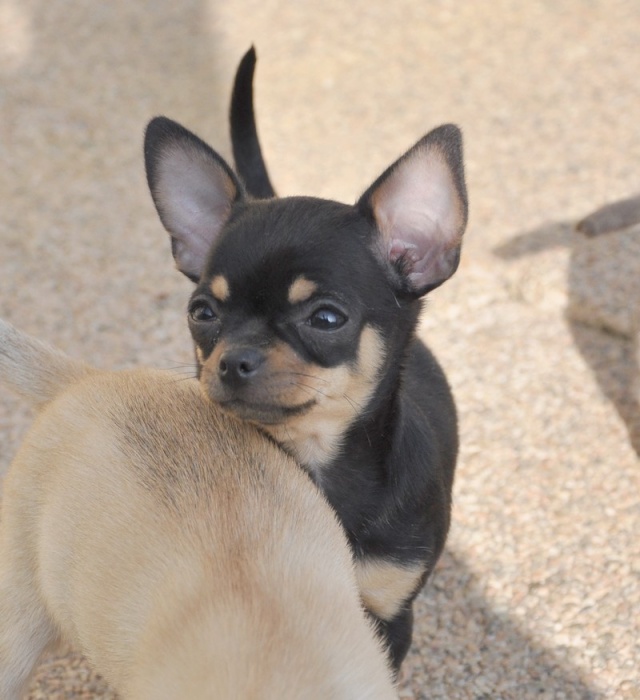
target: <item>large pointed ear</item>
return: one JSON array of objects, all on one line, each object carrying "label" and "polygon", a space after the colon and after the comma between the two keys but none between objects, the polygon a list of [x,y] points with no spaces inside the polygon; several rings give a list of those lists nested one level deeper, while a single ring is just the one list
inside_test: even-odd
[{"label": "large pointed ear", "polygon": [[462,236],[466,226],[468,211],[467,193],[464,178],[461,131],[454,125],[443,125],[429,133],[384,172],[364,194],[356,206],[373,222],[377,230],[376,251],[391,268],[401,289],[411,295],[421,296],[443,283],[456,271],[459,261]]},{"label": "large pointed ear", "polygon": [[175,122],[164,117],[157,117],[150,122],[145,133],[144,151],[147,179],[153,200],[161,220],[171,237],[173,255],[178,269],[193,281],[199,281],[209,250],[229,217],[233,202],[243,197],[241,185],[231,169],[220,156],[199,138]]}]

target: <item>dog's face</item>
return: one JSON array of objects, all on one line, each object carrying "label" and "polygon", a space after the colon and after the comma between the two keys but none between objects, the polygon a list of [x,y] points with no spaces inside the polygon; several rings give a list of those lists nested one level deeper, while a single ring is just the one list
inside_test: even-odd
[{"label": "dog's face", "polygon": [[349,207],[337,203],[300,199],[249,204],[238,208],[209,258],[189,305],[189,321],[201,367],[201,380],[209,396],[223,407],[265,428],[278,437],[280,430],[321,436],[329,450],[335,437],[365,408],[386,358],[385,329],[392,325],[392,317],[402,315],[392,291],[367,243],[368,224]]},{"label": "dog's face", "polygon": [[178,267],[197,284],[189,305],[189,324],[196,346],[201,382],[210,398],[230,412],[259,425],[292,449],[303,463],[321,463],[330,458],[339,444],[339,439],[356,417],[364,413],[388,367],[395,365],[415,325],[420,297],[447,279],[456,270],[467,213],[459,133],[455,127],[443,127],[429,134],[378,179],[355,206],[303,197],[250,201],[232,171],[207,145],[175,123],[159,117],[147,129],[145,151],[149,184],[161,218],[172,237],[172,248]]}]

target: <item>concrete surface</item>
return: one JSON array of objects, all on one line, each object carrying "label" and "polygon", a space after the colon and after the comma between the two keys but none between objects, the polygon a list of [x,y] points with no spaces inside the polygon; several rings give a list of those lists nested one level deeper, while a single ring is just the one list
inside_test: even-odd
[{"label": "concrete surface", "polygon": [[[593,259],[572,223],[602,204],[640,192],[640,5],[634,0],[601,0],[458,2],[451,0],[365,0],[285,3],[274,0],[146,0],[0,0],[0,315],[76,355],[107,367],[147,364],[191,370],[192,356],[184,314],[190,284],[173,270],[168,244],[146,191],[141,150],[142,131],[148,118],[162,112],[182,122],[229,156],[226,111],[234,65],[252,41],[259,51],[256,97],[260,132],[275,184],[282,194],[313,194],[351,201],[398,155],[434,125],[451,120],[464,128],[471,217],[462,264],[455,278],[431,296],[422,330],[447,369],[458,400],[462,425],[462,450],[455,492],[454,524],[445,557],[418,602],[416,636],[399,695],[418,698],[640,698],[640,442],[635,431],[639,409],[628,393],[639,372],[632,340],[615,333],[580,301],[592,284]],[[63,655],[46,660],[33,684],[30,698],[113,697],[81,658]],[[612,256],[603,238],[598,252],[597,293],[616,318],[637,318],[637,260]],[[0,389],[0,469],[7,466],[31,417],[23,405]]]}]

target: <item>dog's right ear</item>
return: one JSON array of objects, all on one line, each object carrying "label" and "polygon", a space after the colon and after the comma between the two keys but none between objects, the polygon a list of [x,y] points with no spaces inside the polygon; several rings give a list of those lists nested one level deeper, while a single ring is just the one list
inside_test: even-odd
[{"label": "dog's right ear", "polygon": [[156,117],[148,125],[145,134],[144,151],[147,179],[153,200],[162,223],[171,236],[172,252],[178,269],[195,283],[200,279],[208,253],[230,215],[232,204],[243,197],[242,187],[230,167],[206,143],[177,123],[164,117]]},{"label": "dog's right ear", "polygon": [[462,238],[467,222],[468,204],[464,176],[461,132],[455,125],[447,124],[434,129],[425,136],[381,175],[358,201],[358,208],[376,225],[377,235],[375,249],[382,261],[388,265],[400,290],[414,297],[421,296],[440,285],[454,274],[459,263]]}]

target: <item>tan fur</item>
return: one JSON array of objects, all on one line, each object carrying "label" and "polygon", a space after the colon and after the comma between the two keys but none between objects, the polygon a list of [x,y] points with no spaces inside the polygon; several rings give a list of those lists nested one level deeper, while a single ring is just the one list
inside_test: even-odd
[{"label": "tan fur", "polygon": [[[362,330],[356,365],[343,365],[333,368],[324,368],[307,363],[294,352],[290,345],[280,342],[270,349],[267,356],[267,370],[262,373],[262,380],[253,382],[251,398],[256,403],[272,403],[289,407],[302,406],[312,400],[316,402],[312,408],[279,424],[260,426],[299,461],[315,471],[319,477],[319,470],[333,458],[340,447],[342,437],[355,417],[360,413],[375,387],[379,370],[384,360],[384,343],[380,334],[368,325]],[[201,376],[204,391],[215,401],[220,401],[225,390],[219,379],[218,370],[220,358],[229,348],[223,339],[203,365]]]},{"label": "tan fur", "polygon": [[288,296],[288,300],[291,305],[301,303],[308,300],[317,290],[317,284],[303,276],[299,276],[294,280],[289,289]]},{"label": "tan fur", "polygon": [[414,593],[419,586],[424,575],[424,565],[418,564],[414,567],[398,564],[390,560],[378,559],[363,559],[356,562],[356,577],[363,602],[368,610],[372,611],[380,618],[387,621],[392,620],[398,613],[402,604]]},{"label": "tan fur", "polygon": [[227,301],[230,291],[227,279],[222,275],[216,275],[213,279],[210,286],[212,294],[218,301],[223,302]]},{"label": "tan fur", "polygon": [[29,338],[9,324],[0,319],[0,380],[13,391],[35,405],[39,405],[50,400],[69,384],[92,372],[91,367],[69,357],[60,351],[34,338]]},{"label": "tan fur", "polygon": [[[214,699],[395,698],[384,654],[361,608],[348,544],[334,514],[303,471],[249,425],[225,416],[203,397],[196,381],[179,381],[171,374],[145,370],[114,373],[91,370],[76,363],[75,379],[42,409],[12,464],[5,481],[0,534],[0,698],[17,700],[42,652],[61,638],[79,647],[125,700]],[[0,361],[0,381],[19,361],[21,349],[30,357],[23,368],[38,375],[47,352],[0,321],[0,359],[10,345],[12,361]]]},{"label": "tan fur", "polygon": [[375,387],[378,373],[384,359],[384,343],[379,333],[371,327],[365,327],[361,336],[356,367],[344,365],[326,369],[315,366],[304,366],[305,378],[299,382],[302,386],[299,390],[300,397],[308,400],[311,396],[319,401],[314,408],[300,416],[294,417],[282,425],[264,426],[265,430],[284,446],[300,461],[316,471],[332,459],[340,448],[342,437],[355,417],[359,414]]}]

